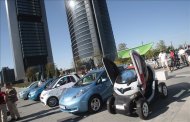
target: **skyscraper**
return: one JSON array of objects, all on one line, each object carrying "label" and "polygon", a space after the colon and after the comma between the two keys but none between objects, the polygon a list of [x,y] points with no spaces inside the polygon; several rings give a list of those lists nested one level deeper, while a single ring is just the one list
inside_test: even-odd
[{"label": "skyscraper", "polygon": [[68,23],[70,34],[72,46],[72,49],[74,60],[76,67],[78,67],[83,64],[87,62],[91,62],[93,58],[95,65],[97,65],[101,64],[101,60],[103,56],[107,57],[113,61],[115,58],[117,53],[116,52],[116,47],[109,16],[106,0],[65,0],[66,11]]},{"label": "skyscraper", "polygon": [[45,64],[49,62],[53,63],[53,59],[50,42],[46,15],[44,1],[42,0],[6,0],[6,7],[8,22],[12,46],[15,65],[15,76],[17,80],[24,79],[25,77],[25,73],[28,67],[39,67],[39,72]]}]

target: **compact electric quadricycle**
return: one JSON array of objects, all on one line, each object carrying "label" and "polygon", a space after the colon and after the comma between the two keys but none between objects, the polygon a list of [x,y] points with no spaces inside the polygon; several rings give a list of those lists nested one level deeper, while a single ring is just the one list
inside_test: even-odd
[{"label": "compact electric quadricycle", "polygon": [[107,104],[107,108],[109,112],[109,113],[114,114],[118,113],[128,115],[130,115],[134,113],[137,113],[140,118],[143,119],[147,119],[147,118],[149,114],[149,106],[152,101],[160,96],[164,98],[168,96],[168,93],[167,86],[162,82],[158,84],[158,82],[155,78],[155,73],[151,66],[145,63],[145,60],[135,51],[131,51],[130,54],[134,68],[128,68],[122,71],[119,70],[115,64],[111,61],[105,58],[103,58],[103,63],[105,67],[107,73],[110,80],[114,86],[114,92],[113,96],[108,99]]}]

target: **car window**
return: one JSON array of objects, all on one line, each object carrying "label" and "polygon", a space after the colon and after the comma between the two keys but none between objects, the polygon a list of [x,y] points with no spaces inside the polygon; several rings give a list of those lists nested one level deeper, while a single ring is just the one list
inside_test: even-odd
[{"label": "car window", "polygon": [[60,78],[61,77],[57,78],[54,80],[52,80],[52,81],[48,86],[47,88],[52,89],[50,88],[54,88],[53,87],[57,82]]},{"label": "car window", "polygon": [[51,86],[51,83],[55,80],[52,80],[48,82],[45,86],[45,88],[49,87],[50,84]]},{"label": "car window", "polygon": [[119,75],[116,81],[116,82],[120,84],[124,84],[134,82],[137,80],[137,76],[135,70],[133,69],[130,69],[123,71],[120,76]]},{"label": "car window", "polygon": [[69,82],[75,82],[75,80],[73,76],[69,76]]},{"label": "car window", "polygon": [[68,78],[66,77],[64,77],[61,79],[60,80],[57,84],[61,85],[60,86],[65,84],[68,83]]},{"label": "car window", "polygon": [[101,75],[98,81],[98,83],[102,82],[103,79],[107,79],[107,73],[104,71]]},{"label": "car window", "polygon": [[98,78],[101,72],[92,72],[94,73],[89,73],[86,75],[81,79],[77,82],[78,83],[74,85],[77,86],[82,86],[90,84]]},{"label": "car window", "polygon": [[103,72],[101,76],[102,80],[103,79],[107,78],[107,73],[105,72]]},{"label": "car window", "polygon": [[36,87],[34,86],[38,83],[35,82],[31,84],[27,87],[29,88]]}]

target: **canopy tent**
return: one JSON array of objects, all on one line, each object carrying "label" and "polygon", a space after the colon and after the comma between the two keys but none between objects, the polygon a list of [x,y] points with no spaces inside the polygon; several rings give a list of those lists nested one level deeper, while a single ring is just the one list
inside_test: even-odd
[{"label": "canopy tent", "polygon": [[118,57],[121,58],[129,58],[130,56],[130,54],[129,54],[131,50],[135,50],[136,51],[141,55],[143,55],[147,53],[151,48],[153,44],[154,43],[149,43],[144,45],[143,45],[133,48],[132,48],[125,50],[118,51]]}]

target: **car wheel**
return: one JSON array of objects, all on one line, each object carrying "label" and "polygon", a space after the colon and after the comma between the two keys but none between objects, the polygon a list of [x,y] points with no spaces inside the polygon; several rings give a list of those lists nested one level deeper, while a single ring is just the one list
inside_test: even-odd
[{"label": "car wheel", "polygon": [[116,114],[116,111],[114,106],[115,100],[115,98],[113,96],[111,97],[107,100],[107,108],[108,112],[112,114]]},{"label": "car wheel", "polygon": [[24,99],[24,100],[28,100],[29,96],[29,94],[27,94],[25,98]]},{"label": "car wheel", "polygon": [[149,112],[149,106],[146,100],[143,99],[139,99],[136,103],[137,108],[136,112],[141,119],[146,120],[148,118]]},{"label": "car wheel", "polygon": [[160,95],[162,98],[166,98],[168,95],[168,90],[166,84],[165,86],[165,82],[164,84],[163,82],[159,84],[158,87]]},{"label": "car wheel", "polygon": [[55,97],[50,97],[47,101],[47,105],[50,107],[54,107],[58,105],[58,99]]},{"label": "car wheel", "polygon": [[102,106],[102,101],[100,97],[98,96],[92,96],[89,100],[88,105],[89,111],[92,113],[98,112],[101,108]]}]

